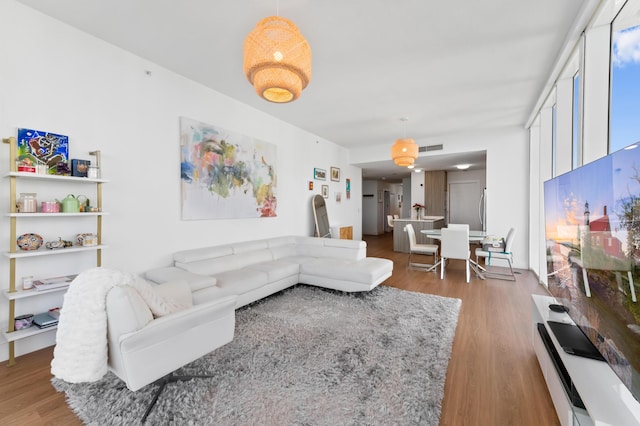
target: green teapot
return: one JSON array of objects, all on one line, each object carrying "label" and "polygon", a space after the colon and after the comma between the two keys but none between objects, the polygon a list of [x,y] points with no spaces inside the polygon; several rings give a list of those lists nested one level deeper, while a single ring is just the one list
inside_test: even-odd
[{"label": "green teapot", "polygon": [[80,203],[78,199],[72,194],[68,194],[62,201],[55,200],[61,205],[61,211],[65,213],[76,213],[80,212]]}]

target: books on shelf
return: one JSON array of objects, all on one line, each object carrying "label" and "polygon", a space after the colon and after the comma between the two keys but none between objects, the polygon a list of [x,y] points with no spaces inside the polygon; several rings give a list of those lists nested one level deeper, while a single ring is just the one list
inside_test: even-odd
[{"label": "books on shelf", "polygon": [[68,287],[78,274],[72,275],[41,279],[33,281],[33,287],[39,291],[48,290],[65,287]]},{"label": "books on shelf", "polygon": [[33,323],[36,325],[40,328],[45,328],[54,326],[58,324],[58,319],[53,317],[47,312],[43,313],[37,314],[34,316]]}]

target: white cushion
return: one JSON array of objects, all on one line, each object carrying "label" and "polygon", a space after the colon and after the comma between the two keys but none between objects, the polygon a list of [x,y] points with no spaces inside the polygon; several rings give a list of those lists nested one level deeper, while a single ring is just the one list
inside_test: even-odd
[{"label": "white cushion", "polygon": [[[186,305],[178,301],[166,298],[162,296],[155,290],[153,286],[141,277],[138,277],[131,285],[145,302],[155,317],[159,317],[167,315],[186,309],[191,306],[191,303]],[[181,285],[190,290],[186,282],[182,282]]]},{"label": "white cushion", "polygon": [[250,241],[235,243],[231,245],[234,254],[238,254],[249,253],[267,249],[268,248],[268,244],[266,240],[256,240],[254,241]]},{"label": "white cushion", "polygon": [[177,280],[185,280],[189,285],[192,291],[196,291],[216,285],[216,278],[208,275],[198,274],[175,267],[164,267],[162,268],[158,268],[145,272],[145,278],[159,284]]},{"label": "white cushion", "polygon": [[280,259],[288,257],[296,256],[298,254],[297,250],[297,246],[294,244],[281,244],[283,245],[272,246],[271,245],[269,249],[272,254],[273,259]]},{"label": "white cushion", "polygon": [[173,256],[175,262],[185,263],[194,262],[202,260],[206,260],[223,256],[230,255],[233,253],[231,246],[225,245],[223,246],[215,246],[176,252]]},{"label": "white cushion", "polygon": [[263,286],[269,283],[268,274],[265,272],[247,268],[242,268],[244,269],[233,270],[221,273],[217,275],[218,282],[217,286],[224,290],[224,294],[240,295],[247,292]]},{"label": "white cushion", "polygon": [[114,287],[108,292],[106,306],[107,310],[109,330],[117,336],[139,330],[141,329],[153,320],[153,315],[146,303],[134,289],[129,286],[123,285]]},{"label": "white cushion", "polygon": [[192,297],[194,305],[198,305],[212,300],[219,299],[227,295],[233,295],[233,293],[228,291],[224,291],[217,286],[213,286],[196,291],[192,293]]},{"label": "white cushion", "polygon": [[290,261],[282,260],[276,260],[257,264],[246,267],[250,269],[266,272],[268,275],[269,284],[292,276],[297,276],[299,273],[299,264]]},{"label": "white cushion", "polygon": [[193,304],[191,288],[187,282],[182,279],[152,286],[156,293],[165,299],[174,301],[190,308]]},{"label": "white cushion", "polygon": [[387,259],[375,258],[366,258],[356,262],[345,260],[319,258],[315,261],[305,263],[300,265],[301,275],[308,275],[366,284],[370,284],[376,282],[378,278],[391,272],[393,268],[393,262]]}]

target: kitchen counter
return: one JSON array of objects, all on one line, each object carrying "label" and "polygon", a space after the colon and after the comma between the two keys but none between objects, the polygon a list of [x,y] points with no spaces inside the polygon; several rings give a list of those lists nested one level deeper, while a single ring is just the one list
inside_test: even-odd
[{"label": "kitchen counter", "polygon": [[409,245],[408,236],[403,227],[410,222],[414,229],[416,236],[416,242],[419,244],[434,244],[433,240],[427,237],[419,231],[429,229],[439,229],[444,227],[444,216],[424,216],[423,218],[419,219],[402,218],[394,220],[393,234],[394,246],[394,251],[398,252],[409,253]]},{"label": "kitchen counter", "polygon": [[431,222],[444,221],[444,217],[442,216],[425,216],[420,219],[402,218],[395,219],[395,221],[414,222]]}]

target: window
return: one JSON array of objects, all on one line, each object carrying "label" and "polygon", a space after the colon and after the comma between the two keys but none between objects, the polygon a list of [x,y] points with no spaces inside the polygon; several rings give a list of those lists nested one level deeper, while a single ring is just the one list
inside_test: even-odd
[{"label": "window", "polygon": [[611,85],[609,141],[609,153],[613,152],[632,144],[640,141],[640,127],[638,117],[638,111],[640,111],[640,16],[636,13],[640,10],[639,2],[629,2],[621,11],[613,23],[611,54]]},{"label": "window", "polygon": [[552,160],[551,168],[552,172],[552,176],[556,176],[557,152],[557,104],[554,104],[552,108],[552,157],[551,162]]},{"label": "window", "polygon": [[579,73],[576,73],[573,79],[573,96],[572,131],[572,169],[578,168],[581,164],[579,154],[580,156],[579,125],[579,113],[580,109],[579,100],[580,80]]}]

